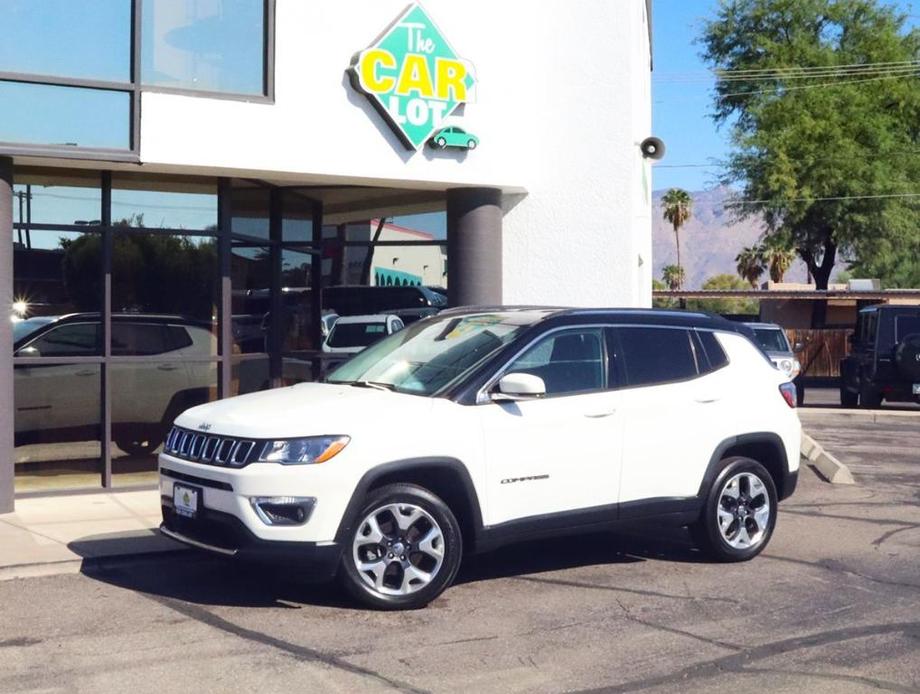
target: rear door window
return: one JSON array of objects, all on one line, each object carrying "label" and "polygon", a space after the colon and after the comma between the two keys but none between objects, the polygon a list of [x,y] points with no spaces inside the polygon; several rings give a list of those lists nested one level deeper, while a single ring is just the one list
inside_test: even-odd
[{"label": "rear door window", "polygon": [[145,356],[162,354],[168,351],[166,325],[123,322],[125,323],[112,322],[112,355],[117,356]]},{"label": "rear door window", "polygon": [[691,343],[690,330],[679,328],[637,326],[616,328],[619,346],[616,357],[622,366],[628,386],[646,386],[679,381],[695,378],[699,373],[696,358]]}]

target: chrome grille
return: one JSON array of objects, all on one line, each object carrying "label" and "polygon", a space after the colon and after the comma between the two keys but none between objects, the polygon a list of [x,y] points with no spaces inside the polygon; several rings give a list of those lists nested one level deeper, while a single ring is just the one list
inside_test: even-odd
[{"label": "chrome grille", "polygon": [[173,427],[168,434],[164,447],[166,453],[175,457],[189,461],[212,465],[239,468],[256,461],[261,455],[265,442],[261,441],[214,435],[187,430],[179,427]]}]

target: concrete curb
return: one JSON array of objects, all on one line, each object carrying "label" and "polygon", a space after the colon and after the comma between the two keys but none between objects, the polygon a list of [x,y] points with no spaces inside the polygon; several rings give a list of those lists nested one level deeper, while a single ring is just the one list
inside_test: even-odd
[{"label": "concrete curb", "polygon": [[855,419],[877,423],[889,420],[897,420],[902,421],[906,418],[920,418],[920,411],[897,411],[875,410],[842,409],[832,408],[815,408],[810,407],[799,409],[800,418],[806,418],[810,415],[821,416],[832,416],[843,419]]},{"label": "concrete curb", "polygon": [[833,484],[844,484],[850,485],[857,484],[847,466],[842,463],[829,453],[809,435],[802,432],[801,453],[803,459],[816,470],[824,479]]}]

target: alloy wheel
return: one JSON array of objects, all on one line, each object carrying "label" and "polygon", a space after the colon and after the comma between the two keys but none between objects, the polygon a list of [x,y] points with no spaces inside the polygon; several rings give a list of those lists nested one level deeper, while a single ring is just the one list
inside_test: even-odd
[{"label": "alloy wheel", "polygon": [[716,509],[718,527],[725,542],[734,548],[743,550],[755,547],[763,541],[768,531],[772,511],[769,493],[765,484],[757,475],[749,472],[743,472],[733,476],[723,485]]},{"label": "alloy wheel", "polygon": [[360,523],[354,538],[352,556],[359,575],[366,585],[380,594],[392,596],[401,596],[415,593],[431,583],[442,567],[444,560],[445,541],[442,529],[430,513],[418,505],[407,503],[391,503],[372,510]]}]

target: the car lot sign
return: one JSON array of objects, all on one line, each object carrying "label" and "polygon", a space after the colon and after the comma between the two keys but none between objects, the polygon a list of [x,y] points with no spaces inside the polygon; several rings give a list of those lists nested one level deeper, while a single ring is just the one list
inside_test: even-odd
[{"label": "the car lot sign", "polygon": [[459,57],[423,8],[416,3],[405,10],[374,44],[353,58],[350,73],[355,88],[366,94],[408,148],[417,151],[460,105],[471,101],[476,80],[472,65]]}]

